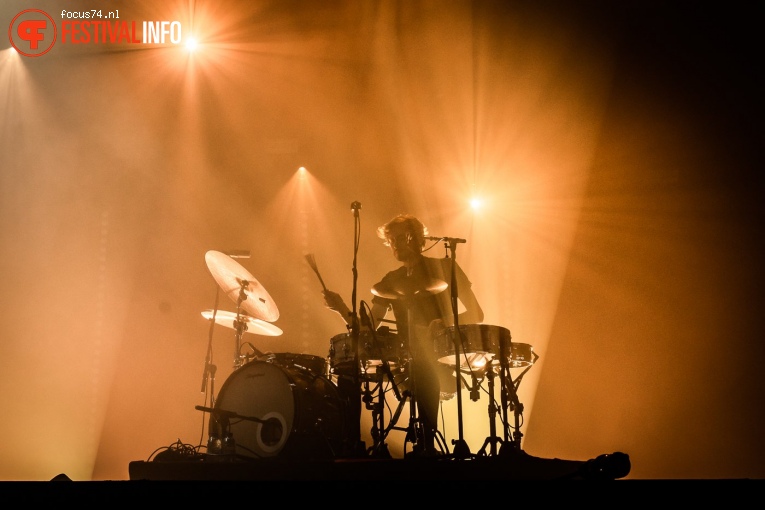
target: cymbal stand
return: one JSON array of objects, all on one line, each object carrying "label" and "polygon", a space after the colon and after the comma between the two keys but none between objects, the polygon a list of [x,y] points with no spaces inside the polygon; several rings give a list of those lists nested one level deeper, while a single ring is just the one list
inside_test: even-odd
[{"label": "cymbal stand", "polygon": [[246,321],[241,318],[241,303],[248,298],[247,297],[245,290],[248,286],[249,282],[245,280],[240,280],[240,291],[237,302],[237,310],[236,317],[233,324],[236,332],[235,338],[234,367],[235,370],[239,368],[244,364],[243,360],[244,358],[241,353],[241,340],[244,333],[247,329]]},{"label": "cymbal stand", "polygon": [[214,384],[217,367],[212,363],[213,359],[213,334],[216,321],[215,322],[219,301],[219,288],[216,284],[216,292],[213,310],[213,312],[210,323],[210,327],[208,335],[208,344],[205,362],[205,366],[203,375],[203,379],[201,387],[201,393],[206,393],[208,378],[210,379],[210,407],[214,407],[215,399]]}]

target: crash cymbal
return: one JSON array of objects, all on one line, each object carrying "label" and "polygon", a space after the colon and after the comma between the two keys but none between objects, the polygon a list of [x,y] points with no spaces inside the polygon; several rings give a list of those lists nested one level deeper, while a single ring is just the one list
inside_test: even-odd
[{"label": "crash cymbal", "polygon": [[[239,319],[244,322],[246,328],[244,332],[266,336],[281,336],[283,332],[280,328],[268,322],[240,314]],[[236,324],[237,314],[232,312],[218,310],[215,314],[215,323],[233,329],[237,329]],[[213,310],[204,310],[201,315],[208,320],[212,320],[213,314]]]},{"label": "crash cymbal", "polygon": [[229,256],[219,251],[210,250],[206,253],[205,257],[208,268],[219,286],[233,302],[239,303],[241,291],[244,291],[245,296],[240,305],[247,313],[251,317],[270,322],[276,321],[279,317],[279,310],[269,294],[253,275]]},{"label": "crash cymbal", "polygon": [[443,291],[448,287],[447,283],[438,279],[406,278],[393,285],[385,284],[381,282],[374,285],[371,290],[372,294],[381,297],[389,299],[401,299],[437,294]]}]

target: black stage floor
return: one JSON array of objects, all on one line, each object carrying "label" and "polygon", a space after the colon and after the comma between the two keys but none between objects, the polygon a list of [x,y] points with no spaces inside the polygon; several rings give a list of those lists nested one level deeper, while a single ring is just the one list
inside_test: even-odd
[{"label": "black stage floor", "polygon": [[444,456],[433,458],[380,459],[374,458],[319,460],[290,460],[277,457],[258,459],[227,458],[222,456],[201,455],[188,459],[178,459],[129,462],[130,480],[157,480],[271,481],[329,481],[362,480],[374,481],[415,480],[450,481],[545,480],[615,480],[628,475],[631,466],[628,455],[618,452],[583,461],[538,458],[527,454],[521,450],[514,450],[494,456],[459,458]]}]

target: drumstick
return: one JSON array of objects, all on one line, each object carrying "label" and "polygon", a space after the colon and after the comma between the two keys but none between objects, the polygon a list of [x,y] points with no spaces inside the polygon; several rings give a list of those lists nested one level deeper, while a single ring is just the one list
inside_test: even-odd
[{"label": "drumstick", "polygon": [[305,258],[309,265],[313,270],[317,276],[322,286],[324,291],[328,291],[326,285],[325,285],[317,267],[314,255],[311,253],[305,255]]}]

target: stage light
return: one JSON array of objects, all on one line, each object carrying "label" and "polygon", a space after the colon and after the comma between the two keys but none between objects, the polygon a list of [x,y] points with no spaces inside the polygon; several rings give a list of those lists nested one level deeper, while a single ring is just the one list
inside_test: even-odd
[{"label": "stage light", "polygon": [[11,61],[11,59],[19,59],[18,51],[15,48],[11,47],[4,51],[0,51],[0,62]]},{"label": "stage light", "polygon": [[198,49],[199,45],[198,41],[193,37],[190,37],[187,41],[185,45],[188,52],[192,53],[196,51]]},{"label": "stage light", "polygon": [[472,209],[477,211],[478,210],[482,207],[483,203],[481,199],[477,198],[474,198],[470,200],[470,205]]}]

